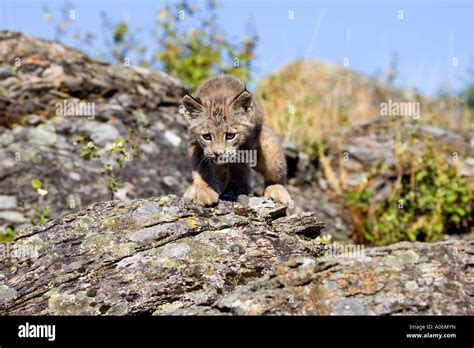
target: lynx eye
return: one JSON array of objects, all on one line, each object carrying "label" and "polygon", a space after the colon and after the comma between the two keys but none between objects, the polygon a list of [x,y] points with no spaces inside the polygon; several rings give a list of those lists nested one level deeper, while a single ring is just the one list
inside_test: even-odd
[{"label": "lynx eye", "polygon": [[208,134],[203,134],[202,137],[204,140],[209,140],[207,141],[211,140],[212,136],[211,138],[211,134],[207,133]]},{"label": "lynx eye", "polygon": [[231,140],[235,138],[236,134],[234,133],[226,133],[226,140]]}]

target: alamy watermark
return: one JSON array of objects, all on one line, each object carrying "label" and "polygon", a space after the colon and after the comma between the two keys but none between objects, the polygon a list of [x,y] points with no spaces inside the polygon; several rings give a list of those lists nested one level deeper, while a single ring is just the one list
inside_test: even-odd
[{"label": "alamy watermark", "polygon": [[327,256],[337,258],[342,258],[363,259],[366,257],[364,245],[358,244],[336,244],[332,243],[326,245],[325,249],[324,256]]},{"label": "alamy watermark", "polygon": [[247,164],[251,167],[255,167],[257,163],[257,150],[238,150],[228,153],[220,154],[222,155],[217,156],[216,162],[221,164],[234,163],[243,163]]},{"label": "alamy watermark", "polygon": [[0,243],[0,258],[5,259],[17,259],[21,260],[30,259],[34,259],[38,257],[38,246],[34,245],[28,245],[9,243]]},{"label": "alamy watermark", "polygon": [[56,103],[55,108],[56,106],[56,116],[69,117],[86,117],[91,120],[95,118],[96,113],[95,112],[95,102],[88,102],[80,101],[82,102],[74,101],[64,100],[60,103]]},{"label": "alamy watermark", "polygon": [[389,98],[388,102],[382,102],[380,105],[380,116],[398,116],[411,117],[415,120],[418,120],[420,117],[420,102],[395,102],[390,99]]},{"label": "alamy watermark", "polygon": [[31,324],[27,321],[26,323],[18,326],[18,338],[45,338],[49,341],[55,341],[56,334],[56,326],[53,324],[46,324],[42,325],[36,324]]}]

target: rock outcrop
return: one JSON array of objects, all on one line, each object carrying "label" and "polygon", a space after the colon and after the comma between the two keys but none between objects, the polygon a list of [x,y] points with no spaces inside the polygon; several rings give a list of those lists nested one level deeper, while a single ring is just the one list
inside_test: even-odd
[{"label": "rock outcrop", "polygon": [[304,257],[289,260],[261,279],[253,280],[247,285],[237,287],[232,293],[224,296],[210,306],[201,306],[177,311],[173,314],[219,314],[223,312],[235,315],[395,315],[399,314],[436,315],[472,315],[474,311],[474,269],[473,264],[474,242],[465,240],[429,244],[404,242],[385,247],[369,249],[356,256],[324,256],[317,259]]},{"label": "rock outcrop", "polygon": [[[111,200],[111,193],[107,186],[109,178],[103,175],[101,162],[81,156],[85,142],[75,142],[77,136],[92,140],[99,147],[98,154],[108,163],[117,165],[107,153],[119,138],[133,142],[133,153],[114,176],[120,186],[113,197],[125,201],[136,198],[145,198],[167,194],[181,195],[190,183],[191,171],[186,149],[187,134],[184,120],[178,112],[182,97],[187,89],[186,83],[166,74],[135,66],[109,64],[95,60],[76,50],[57,43],[36,38],[20,33],[0,31],[0,234],[8,226],[13,226],[18,231],[30,225],[37,211],[43,207],[50,207],[50,218],[57,218],[66,213],[76,212],[92,203]],[[290,144],[286,148],[291,177],[302,186],[314,179],[314,169],[307,157]],[[56,106],[82,102],[94,104],[94,115],[62,115]],[[34,179],[40,179],[48,193],[40,197],[30,183]],[[347,236],[348,228],[338,223],[342,235]],[[325,207],[332,207],[327,197],[321,193],[326,202]],[[304,210],[305,200],[300,200],[300,209]],[[296,185],[292,190],[297,194],[301,191]]]},{"label": "rock outcrop", "polygon": [[203,209],[196,206],[187,206],[181,199],[174,196],[164,196],[159,198],[124,203],[117,201],[94,204],[84,211],[63,217],[42,226],[23,230],[9,247],[8,256],[0,261],[2,283],[0,294],[2,314],[119,314],[164,313],[174,308],[212,304],[219,297],[233,289],[236,285],[247,283],[249,279],[259,277],[284,260],[303,255],[310,257],[322,253],[324,247],[311,241],[324,225],[311,214],[289,217],[282,217],[287,211],[266,198],[248,198],[239,203],[221,201],[217,207]]},{"label": "rock outcrop", "polygon": [[93,204],[86,209],[40,226],[22,230],[13,243],[2,244],[4,257],[0,259],[0,315],[34,314],[81,315],[146,314],[162,315],[219,314],[409,314],[473,314],[473,243],[465,240],[429,244],[419,243],[402,243],[382,248],[350,250],[325,244],[316,239],[324,225],[311,212],[286,216],[286,209],[265,198],[239,196],[238,202],[220,201],[216,207],[203,209],[186,203],[175,195],[157,198],[134,200],[127,203],[116,201]]},{"label": "rock outcrop", "polygon": [[[76,137],[81,136],[94,142],[99,148],[98,153],[108,160],[107,151],[120,137],[127,141],[133,141],[135,156],[129,156],[123,163],[123,168],[114,172],[120,187],[114,197],[125,200],[169,193],[179,194],[190,179],[190,168],[186,156],[186,127],[178,112],[178,107],[186,89],[184,83],[166,74],[132,66],[108,64],[92,59],[78,51],[60,44],[31,37],[25,34],[2,31],[0,35],[0,231],[7,225],[13,225],[18,230],[30,224],[36,205],[51,207],[51,217],[55,218],[67,213],[78,211],[92,203],[111,199],[111,192],[107,187],[107,178],[101,172],[102,166],[98,161],[81,156],[85,142],[77,143]],[[40,198],[31,184],[32,179],[40,179],[48,193]],[[67,114],[68,107],[85,103],[94,109],[73,110]],[[89,114],[74,111],[94,111]]]}]

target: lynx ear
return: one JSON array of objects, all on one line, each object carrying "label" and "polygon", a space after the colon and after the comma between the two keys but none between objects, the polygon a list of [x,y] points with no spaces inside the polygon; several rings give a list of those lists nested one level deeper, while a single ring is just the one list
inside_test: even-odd
[{"label": "lynx ear", "polygon": [[238,114],[246,114],[252,111],[253,109],[253,96],[250,92],[245,89],[240,93],[240,94],[235,97],[232,103],[232,109]]},{"label": "lynx ear", "polygon": [[203,113],[203,107],[199,99],[195,98],[188,94],[186,94],[183,98],[183,104],[181,109],[181,113],[184,114],[185,117],[188,122],[197,118],[201,117]]}]

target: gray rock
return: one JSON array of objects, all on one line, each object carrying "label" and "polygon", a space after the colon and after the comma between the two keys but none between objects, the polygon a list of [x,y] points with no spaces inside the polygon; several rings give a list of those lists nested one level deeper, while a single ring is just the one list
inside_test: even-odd
[{"label": "gray rock", "polygon": [[100,146],[104,146],[108,142],[112,142],[116,140],[116,139],[120,137],[120,133],[113,125],[105,123],[92,122],[88,122],[84,127],[86,131],[90,132],[90,136],[93,141]]},{"label": "gray rock", "polygon": [[95,204],[82,211],[37,227],[22,229],[11,247],[17,250],[31,250],[35,252],[0,258],[0,315],[124,315],[128,314],[183,315],[347,315],[427,314],[466,315],[473,313],[471,278],[474,273],[471,257],[474,243],[466,240],[431,243],[400,243],[385,247],[368,249],[356,256],[351,256],[314,240],[324,226],[312,213],[296,214],[282,217],[262,216],[238,202],[219,202],[217,207],[205,208],[194,206],[175,196],[163,196],[155,198],[135,200],[127,203],[116,201]]},{"label": "gray rock", "polygon": [[18,223],[22,223],[27,221],[23,214],[20,213],[16,211],[0,211],[0,219],[2,219],[11,222]]},{"label": "gray rock", "polygon": [[[442,315],[471,315],[474,311],[471,278],[474,273],[474,265],[469,264],[469,256],[474,250],[474,241],[454,241],[434,243],[400,243],[389,246],[365,250],[365,257],[353,259],[328,255],[316,259],[300,258],[288,260],[266,275],[234,289],[230,294],[226,294],[210,305],[205,306],[177,309],[167,314],[190,315],[225,313],[229,315],[389,315],[393,314]],[[423,255],[418,260],[410,256],[404,270],[392,268],[392,253],[399,255]],[[428,275],[433,280],[428,283],[419,283],[418,279],[425,279]]]},{"label": "gray rock", "polygon": [[7,78],[12,76],[13,75],[11,69],[12,68],[4,67],[0,67],[0,79],[7,79]]},{"label": "gray rock", "polygon": [[0,136],[0,144],[4,146],[6,146],[12,143],[15,139],[13,135],[9,133],[5,133]]},{"label": "gray rock", "polygon": [[14,196],[0,195],[0,209],[13,209],[17,207],[17,200],[16,196]]},{"label": "gray rock", "polygon": [[69,172],[68,174],[69,178],[70,178],[75,181],[80,181],[81,179],[81,177],[79,173],[75,172]]},{"label": "gray rock", "polygon": [[174,176],[168,176],[170,175],[163,177],[163,181],[166,185],[170,187],[177,186],[180,184],[179,180]]},{"label": "gray rock", "polygon": [[[11,243],[13,248],[29,249],[34,247],[36,252],[30,259],[19,262],[14,255],[0,259],[0,269],[5,270],[4,279],[2,283],[12,296],[0,296],[0,314],[83,314],[90,315],[111,314],[168,313],[173,310],[208,304],[224,294],[229,293],[238,285],[261,276],[283,260],[302,255],[309,257],[318,253],[319,245],[285,233],[278,234],[270,225],[272,218],[258,216],[246,207],[236,203],[224,204],[217,208],[203,208],[188,204],[183,200],[174,196],[163,196],[158,198],[136,200],[126,203],[115,201],[93,205],[82,211],[44,225],[20,231],[16,242]],[[302,223],[310,225],[316,221],[306,220]],[[124,294],[130,294],[125,301]]]},{"label": "gray rock", "polygon": [[57,140],[57,137],[54,125],[41,124],[36,127],[29,130],[28,136],[31,143],[37,145],[50,146],[55,144]]},{"label": "gray rock", "polygon": [[[178,107],[187,87],[184,83],[166,74],[148,70],[127,68],[122,65],[104,64],[66,46],[17,33],[0,31],[0,69],[10,71],[14,57],[38,55],[45,64],[38,64],[34,70],[21,69],[20,73],[0,80],[0,88],[3,98],[0,102],[0,195],[14,195],[25,204],[25,210],[31,210],[37,203],[37,194],[30,184],[33,178],[40,178],[49,191],[42,204],[51,208],[53,217],[77,211],[80,205],[86,206],[95,202],[111,200],[112,194],[107,188],[110,178],[100,174],[101,164],[96,159],[88,160],[81,157],[82,143],[74,144],[77,135],[89,136],[101,147],[114,141],[121,136],[138,147],[120,170],[116,169],[120,192],[117,194],[123,199],[158,196],[167,193],[181,194],[190,178],[191,172],[184,141],[185,128],[178,113]],[[61,117],[56,114],[56,105],[65,101],[95,102],[95,118],[81,117]],[[3,125],[4,119],[13,118],[16,126],[10,129]],[[144,127],[159,121],[163,129]],[[162,135],[167,130],[176,136],[169,136],[173,144]],[[20,223],[9,220],[4,223],[20,228]],[[114,158],[104,158],[106,162],[116,163]],[[12,218],[19,220],[18,214],[12,214]],[[149,143],[137,135],[149,138]],[[135,135],[130,135],[127,131],[133,131]],[[108,157],[105,150],[100,152]],[[70,204],[72,196],[75,203]]]},{"label": "gray rock", "polygon": [[173,146],[178,147],[181,143],[182,139],[172,131],[165,131],[163,134],[166,140],[170,142]]},{"label": "gray rock", "polygon": [[273,200],[267,197],[251,197],[248,204],[251,209],[255,210],[259,210],[263,208],[274,208],[276,205]]}]

